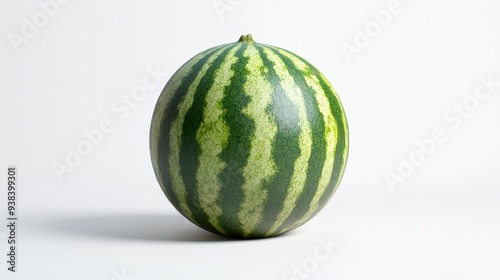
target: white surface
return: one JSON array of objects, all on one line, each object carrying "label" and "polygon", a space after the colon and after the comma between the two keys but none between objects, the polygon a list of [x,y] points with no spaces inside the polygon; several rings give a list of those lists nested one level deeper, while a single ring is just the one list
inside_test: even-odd
[{"label": "white surface", "polygon": [[[441,280],[498,279],[500,258],[500,177],[498,170],[500,163],[500,86],[457,126],[443,117],[453,106],[472,96],[482,77],[492,76],[494,81],[500,81],[500,6],[497,1],[400,1],[402,10],[349,61],[341,50],[342,43],[353,44],[357,28],[365,28],[373,19],[371,12],[386,9],[390,1],[218,1],[234,6],[220,17],[211,1],[72,1],[62,6],[16,53],[9,40],[10,32],[20,34],[24,19],[43,11],[37,1],[0,1],[0,130],[0,169],[15,164],[19,169],[19,273],[7,273],[5,262],[0,268],[0,279],[128,279],[166,279],[282,279],[296,265],[306,264],[311,271],[301,277],[309,279],[437,279]],[[149,159],[148,136],[150,117],[160,90],[173,72],[196,53],[213,46],[237,40],[240,35],[252,33],[256,41],[286,48],[304,57],[323,71],[337,89],[346,110],[351,134],[351,146],[348,166],[342,184],[329,205],[317,217],[301,228],[283,236],[266,240],[226,241],[184,222],[167,201],[156,182]],[[54,162],[64,163],[68,147],[74,148],[85,139],[81,131],[95,129],[103,119],[110,119],[114,127],[81,163],[59,181],[52,168]],[[387,172],[396,172],[401,158],[406,158],[418,148],[414,141],[428,138],[435,129],[442,129],[446,137],[404,182],[391,187],[384,177]],[[120,95],[129,95],[155,67],[166,73],[158,78],[157,86],[126,116],[111,106],[123,106]],[[315,252],[328,237],[339,246],[322,261],[314,261]],[[2,225],[0,232],[0,255],[6,255],[6,227]],[[6,209],[6,190],[2,187],[0,209]]]}]

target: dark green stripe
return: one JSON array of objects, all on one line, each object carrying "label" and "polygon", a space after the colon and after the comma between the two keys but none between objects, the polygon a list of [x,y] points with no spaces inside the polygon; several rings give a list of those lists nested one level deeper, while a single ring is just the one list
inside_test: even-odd
[{"label": "dark green stripe", "polygon": [[219,219],[221,227],[233,235],[242,236],[241,226],[238,216],[238,210],[244,198],[244,193],[242,187],[244,183],[243,170],[250,153],[252,136],[255,132],[255,123],[242,112],[250,101],[250,96],[243,92],[242,85],[245,84],[248,71],[245,67],[250,60],[242,55],[247,48],[247,44],[242,44],[243,47],[238,50],[234,55],[239,59],[231,68],[235,73],[229,86],[225,88],[223,103],[223,108],[232,108],[226,111],[223,117],[226,124],[229,128],[230,139],[227,148],[223,150],[220,157],[227,162],[227,166],[219,176],[219,179],[222,183],[220,206],[223,214]]},{"label": "dark green stripe", "polygon": [[[169,165],[170,150],[169,146],[170,140],[170,133],[172,122],[177,118],[179,111],[177,107],[181,99],[187,92],[189,87],[196,77],[198,73],[209,58],[223,46],[222,46],[206,50],[204,57],[194,64],[189,73],[183,80],[180,85],[176,90],[172,99],[165,109],[166,113],[161,121],[153,119],[152,123],[155,122],[160,121],[160,128],[162,132],[159,136],[156,143],[154,143],[154,139],[151,139],[150,145],[156,144],[158,149],[157,148],[158,154],[152,156],[157,156],[159,169],[156,175],[163,184],[161,184],[164,193],[175,208],[181,213],[183,213],[172,186],[172,181],[170,176]],[[159,100],[165,98],[164,95],[168,87],[170,87],[172,82],[182,67],[181,67],[171,78],[162,91]],[[158,101],[153,114],[154,118],[161,112],[157,112],[160,101]]]},{"label": "dark green stripe", "polygon": [[286,65],[288,70],[293,77],[296,84],[302,92],[306,109],[306,114],[308,122],[311,127],[312,134],[312,146],[311,155],[308,161],[308,167],[306,180],[304,189],[296,203],[295,207],[290,215],[276,231],[280,232],[285,228],[287,228],[295,223],[299,219],[305,215],[309,209],[309,205],[313,198],[317,190],[321,176],[326,157],[325,124],[324,120],[315,95],[315,90],[308,85],[304,77],[304,73],[298,69],[290,59],[280,53],[275,49],[272,50]]},{"label": "dark green stripe", "polygon": [[343,122],[344,114],[344,110],[339,99],[330,86],[328,82],[323,79],[318,69],[313,66],[303,59],[299,58],[305,63],[318,78],[321,86],[328,98],[330,105],[330,109],[333,115],[338,128],[338,137],[335,149],[334,162],[334,166],[329,186],[328,187],[318,203],[319,207],[315,211],[309,219],[315,215],[324,207],[335,191],[335,187],[342,178],[345,164],[343,154],[348,147],[348,127],[347,120]]},{"label": "dark green stripe", "polygon": [[[221,53],[213,62],[202,79],[195,92],[193,105],[186,114],[182,130],[182,142],[180,152],[180,159],[181,175],[185,184],[187,196],[187,202],[197,223],[204,228],[213,232],[217,232],[210,223],[206,214],[200,205],[199,200],[196,181],[196,172],[199,164],[198,160],[201,154],[201,149],[196,140],[196,133],[200,126],[203,120],[203,112],[206,105],[206,95],[214,83],[215,74],[232,48],[228,48]],[[210,187],[208,186],[199,186],[202,187]]]},{"label": "dark green stripe", "polygon": [[279,213],[281,212],[286,195],[287,188],[290,183],[294,168],[294,163],[300,155],[299,140],[299,136],[301,132],[298,123],[298,109],[287,96],[273,67],[274,63],[264,54],[263,46],[255,45],[258,50],[264,66],[268,71],[266,78],[273,87],[273,92],[272,101],[269,107],[264,109],[270,114],[274,116],[277,127],[277,133],[273,145],[272,155],[277,167],[277,172],[270,181],[263,184],[268,191],[269,198],[264,207],[262,222],[256,229],[255,235],[265,236],[274,223]]},{"label": "dark green stripe", "polygon": [[[338,141],[335,150],[334,162],[334,166],[330,183],[322,198],[319,201],[319,205],[325,205],[331,197],[336,190],[335,186],[336,187],[338,183],[342,178],[345,170],[344,166],[346,165],[347,155],[345,160],[344,157],[344,153],[348,147],[348,133],[347,118],[345,122],[343,122],[340,116],[344,114],[344,111],[339,100],[335,96],[328,84],[323,81],[323,79],[320,79],[322,88],[323,88],[329,98],[331,111],[338,113],[334,115],[335,119],[339,129],[338,136]],[[320,211],[322,207],[316,210]]]}]

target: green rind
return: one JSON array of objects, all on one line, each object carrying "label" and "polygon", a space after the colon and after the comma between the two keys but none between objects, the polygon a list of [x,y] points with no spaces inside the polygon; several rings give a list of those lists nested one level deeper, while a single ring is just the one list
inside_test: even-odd
[{"label": "green rind", "polygon": [[[217,56],[212,64],[208,67],[207,71],[202,77],[200,83],[196,89],[193,99],[192,105],[188,109],[184,119],[181,133],[180,158],[179,164],[182,178],[189,201],[190,209],[193,214],[192,220],[196,223],[209,230],[215,232],[220,232],[210,221],[207,214],[203,209],[200,203],[199,192],[199,188],[206,187],[210,188],[214,186],[198,186],[196,179],[196,173],[199,167],[199,159],[201,155],[201,150],[200,145],[196,140],[196,134],[202,122],[204,108],[206,107],[206,96],[211,87],[213,86],[215,77],[214,74],[232,47],[230,46]],[[180,133],[178,130],[176,133]]]},{"label": "green rind", "polygon": [[294,204],[294,208],[275,230],[275,233],[280,233],[286,228],[290,228],[296,220],[302,218],[309,209],[309,205],[317,189],[321,176],[321,171],[325,162],[326,154],[324,133],[325,129],[325,123],[323,120],[322,114],[319,109],[318,101],[314,97],[314,92],[307,84],[303,76],[309,74],[296,68],[290,60],[279,52],[278,50],[274,49],[275,54],[284,62],[294,79],[296,84],[301,88],[306,104],[308,120],[313,127],[312,131],[315,131],[312,135],[313,142],[311,146],[312,148],[312,154],[308,162],[309,167],[307,173],[306,186]]},{"label": "green rind", "polygon": [[269,114],[274,115],[277,130],[275,139],[272,145],[272,156],[277,168],[275,175],[268,181],[264,183],[262,187],[268,191],[268,197],[274,198],[267,201],[263,210],[263,216],[260,223],[256,229],[254,235],[261,236],[270,236],[269,231],[283,208],[288,187],[292,178],[294,163],[300,155],[299,139],[300,133],[299,127],[298,108],[287,95],[276,72],[274,63],[270,60],[264,52],[263,46],[256,45],[267,72],[266,78],[273,87],[273,91],[272,102],[267,110]]},{"label": "green rind", "polygon": [[247,72],[244,67],[248,59],[242,55],[246,48],[243,44],[236,54],[239,60],[232,68],[235,73],[230,86],[226,88],[224,93],[223,106],[226,108],[231,108],[234,110],[226,110],[223,120],[227,123],[229,130],[232,139],[244,139],[241,141],[229,141],[226,147],[219,156],[226,161],[226,167],[219,175],[219,179],[223,184],[221,192],[220,206],[223,214],[219,219],[220,225],[226,229],[231,236],[242,236],[242,226],[238,217],[238,209],[244,198],[244,192],[241,187],[244,182],[242,171],[249,153],[250,147],[250,139],[243,136],[253,134],[254,128],[252,121],[242,113],[243,108],[249,103],[249,97],[239,90],[240,86],[245,83]]},{"label": "green rind", "polygon": [[309,205],[309,211],[301,218],[296,221],[293,226],[292,226],[284,230],[287,231],[302,225],[316,215],[326,204],[332,197],[339,185],[346,167],[348,152],[348,126],[343,107],[337,94],[329,82],[320,71],[304,59],[285,50],[280,50],[292,55],[307,65],[313,75],[318,77],[319,83],[322,89],[327,95],[330,111],[333,115],[336,123],[337,132],[335,152],[333,156],[334,163],[328,188],[324,191],[322,196],[318,200],[317,205]]},{"label": "green rind", "polygon": [[309,187],[306,182],[310,167],[308,163],[313,149],[313,137],[311,127],[315,123],[311,123],[311,118],[307,115],[312,111],[307,109],[307,93],[296,81],[286,64],[273,49],[265,46],[264,52],[269,59],[273,62],[275,71],[279,78],[281,84],[288,97],[297,108],[298,114],[298,118],[297,129],[300,131],[298,139],[300,154],[298,158],[294,161],[293,168],[293,172],[286,190],[286,194],[282,208],[278,214],[272,226],[265,235],[278,235],[277,228],[288,218],[296,204],[296,202],[305,189]]},{"label": "green rind", "polygon": [[163,90],[154,111],[150,137],[150,147],[154,170],[162,189],[177,210],[197,225],[212,232],[229,236],[250,238],[273,236],[293,229],[308,221],[324,207],[337,188],[344,172],[348,153],[348,128],[343,108],[337,95],[326,78],[310,63],[290,52],[276,47],[257,44],[252,41],[242,41],[213,48],[199,54],[182,66],[173,76]]},{"label": "green rind", "polygon": [[150,131],[150,149],[153,167],[157,178],[162,190],[175,208],[188,219],[190,219],[181,206],[178,198],[172,186],[172,180],[170,174],[170,165],[168,161],[170,157],[170,150],[169,146],[171,125],[173,120],[177,118],[178,112],[177,105],[180,101],[200,70],[206,62],[213,54],[224,46],[219,46],[203,52],[194,57],[184,64],[170,79],[162,91],[154,110],[152,120]]}]

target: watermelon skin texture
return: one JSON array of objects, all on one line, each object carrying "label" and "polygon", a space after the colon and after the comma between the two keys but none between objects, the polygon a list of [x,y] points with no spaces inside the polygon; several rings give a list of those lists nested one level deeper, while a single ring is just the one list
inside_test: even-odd
[{"label": "watermelon skin texture", "polygon": [[250,35],[243,35],[238,42],[214,47],[198,54],[178,69],[165,86],[158,100],[153,114],[150,132],[150,153],[155,174],[164,193],[175,208],[190,221],[208,231],[225,236],[239,238],[258,238],[275,236],[299,227],[319,212],[328,202],[338,187],[345,169],[348,153],[348,129],[344,110],[336,93],[322,73],[304,59],[284,49],[254,42]]}]

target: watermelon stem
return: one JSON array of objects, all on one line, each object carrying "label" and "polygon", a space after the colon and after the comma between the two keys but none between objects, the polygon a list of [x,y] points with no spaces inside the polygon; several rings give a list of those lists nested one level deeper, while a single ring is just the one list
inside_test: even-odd
[{"label": "watermelon stem", "polygon": [[254,41],[251,34],[247,34],[249,35],[242,35],[238,41],[239,42],[250,43],[254,43]]}]

